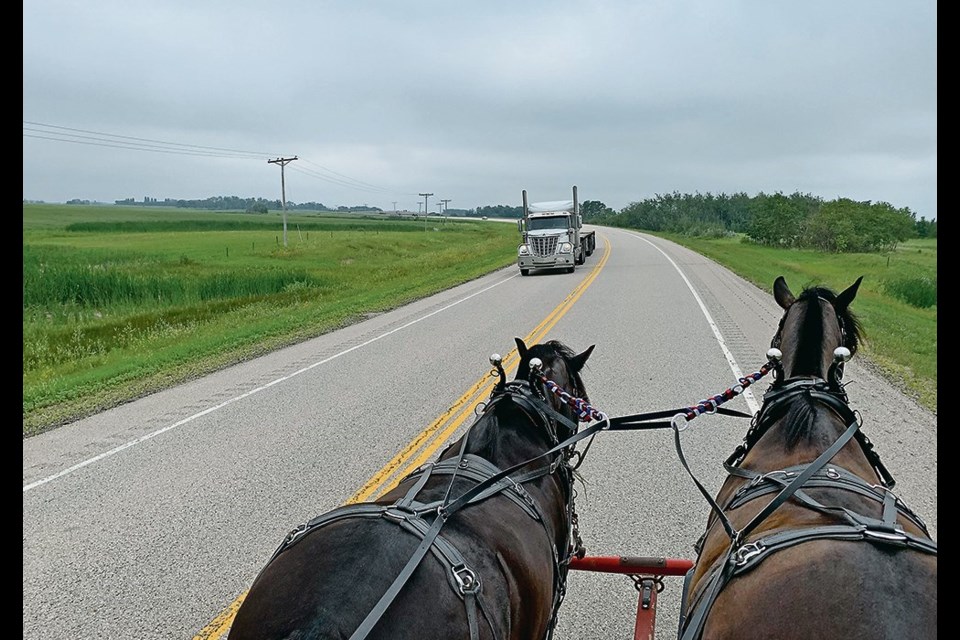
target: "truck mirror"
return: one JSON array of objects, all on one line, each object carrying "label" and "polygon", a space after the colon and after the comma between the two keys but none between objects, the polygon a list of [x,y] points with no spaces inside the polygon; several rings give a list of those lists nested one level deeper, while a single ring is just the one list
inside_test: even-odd
[{"label": "truck mirror", "polygon": [[518,219],[517,221],[517,225],[518,231],[522,233],[523,231],[523,221],[522,219]]}]

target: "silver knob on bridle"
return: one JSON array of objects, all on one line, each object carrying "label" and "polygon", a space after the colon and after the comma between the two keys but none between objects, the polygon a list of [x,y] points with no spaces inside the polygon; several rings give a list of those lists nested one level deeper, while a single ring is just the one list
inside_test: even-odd
[{"label": "silver knob on bridle", "polygon": [[775,348],[771,348],[766,352],[766,356],[770,361],[780,362],[783,355],[780,349]]},{"label": "silver knob on bridle", "polygon": [[834,349],[833,357],[835,362],[848,362],[851,358],[851,353],[849,349],[845,347],[841,346]]}]

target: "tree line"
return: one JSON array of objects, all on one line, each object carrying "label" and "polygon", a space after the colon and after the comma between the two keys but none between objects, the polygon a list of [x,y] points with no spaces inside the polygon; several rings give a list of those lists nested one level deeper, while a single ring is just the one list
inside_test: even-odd
[{"label": "tree line", "polygon": [[582,209],[585,220],[596,224],[699,236],[719,236],[742,234],[754,242],[771,246],[812,249],[829,252],[871,252],[891,250],[901,242],[914,237],[937,237],[936,219],[929,221],[906,208],[897,208],[885,202],[857,201],[843,197],[828,201],[809,194],[760,193],[752,197],[744,193],[728,194],[682,194],[675,192],[631,203],[619,212],[609,209],[599,201],[585,202]]},{"label": "tree line", "polygon": [[[269,200],[261,198],[243,198],[235,196],[217,196],[199,200],[174,199],[168,198],[162,199],[146,197],[141,203],[132,198],[114,201],[116,205],[126,205],[168,207],[226,211],[244,211],[254,213],[267,213],[271,210],[278,211],[283,209],[283,204],[281,200]],[[340,206],[333,208],[317,202],[310,202],[298,203],[288,200],[285,207],[289,211],[359,212],[382,212],[381,208],[364,205],[354,206]],[[85,201],[68,201],[67,204],[79,204]]]}]

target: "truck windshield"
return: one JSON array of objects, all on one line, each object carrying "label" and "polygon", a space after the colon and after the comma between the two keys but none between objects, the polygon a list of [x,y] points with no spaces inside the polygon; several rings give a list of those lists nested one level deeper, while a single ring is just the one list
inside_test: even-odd
[{"label": "truck windshield", "polygon": [[568,227],[568,217],[564,216],[556,216],[558,217],[538,218],[530,218],[528,221],[528,230],[544,230],[559,229],[566,230]]}]

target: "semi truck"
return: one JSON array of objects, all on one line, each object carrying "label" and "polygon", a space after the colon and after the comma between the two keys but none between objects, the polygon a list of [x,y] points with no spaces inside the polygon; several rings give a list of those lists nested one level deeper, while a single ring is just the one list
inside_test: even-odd
[{"label": "semi truck", "polygon": [[518,249],[518,265],[521,275],[526,276],[533,270],[561,270],[572,274],[578,265],[582,265],[594,251],[596,243],[595,232],[583,230],[576,185],[572,187],[572,200],[553,201],[529,203],[526,190],[522,190],[523,216],[517,223],[522,239]]}]

